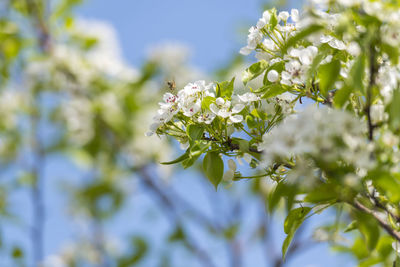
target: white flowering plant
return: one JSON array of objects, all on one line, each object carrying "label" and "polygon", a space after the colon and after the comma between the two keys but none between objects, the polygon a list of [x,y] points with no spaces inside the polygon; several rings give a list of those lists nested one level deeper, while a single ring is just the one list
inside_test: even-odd
[{"label": "white flowering plant", "polygon": [[[170,136],[177,140],[186,151],[177,159],[163,164],[181,163],[186,169],[202,158],[205,173],[216,189],[219,184],[230,184],[234,181],[246,179],[271,179],[273,188],[267,196],[268,209],[272,213],[283,198],[288,214],[283,227],[287,235],[282,248],[282,255],[286,253],[296,231],[305,219],[328,208],[337,209],[337,219],[330,225],[315,232],[325,234],[321,240],[329,240],[336,248],[354,255],[362,266],[400,264],[397,256],[400,238],[400,183],[399,176],[400,90],[399,85],[400,5],[399,1],[372,1],[368,0],[338,1],[315,1],[310,2],[301,14],[297,9],[279,12],[275,9],[265,11],[255,26],[250,28],[247,43],[239,52],[245,56],[255,52],[256,62],[243,72],[242,81],[245,86],[245,91],[236,88],[234,79],[222,82],[208,83],[201,81],[190,83],[177,92],[172,91],[165,94],[148,135]],[[246,175],[237,170],[235,161],[245,160],[256,173]],[[262,79],[262,85],[254,87],[249,83],[256,79]],[[229,167],[225,172],[224,160]]]}]

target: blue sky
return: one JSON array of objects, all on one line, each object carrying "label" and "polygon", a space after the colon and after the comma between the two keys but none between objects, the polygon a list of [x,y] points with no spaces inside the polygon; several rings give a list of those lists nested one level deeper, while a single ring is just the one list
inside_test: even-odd
[{"label": "blue sky", "polygon": [[121,0],[117,1],[103,0],[89,0],[78,9],[78,14],[85,17],[105,20],[112,24],[118,31],[125,57],[134,65],[138,65],[143,59],[148,46],[165,41],[180,41],[190,46],[193,51],[192,63],[206,71],[210,71],[230,58],[233,53],[237,53],[239,48],[246,44],[246,35],[239,33],[247,30],[246,24],[255,23],[259,17],[262,0],[203,0],[199,1],[191,0]]}]

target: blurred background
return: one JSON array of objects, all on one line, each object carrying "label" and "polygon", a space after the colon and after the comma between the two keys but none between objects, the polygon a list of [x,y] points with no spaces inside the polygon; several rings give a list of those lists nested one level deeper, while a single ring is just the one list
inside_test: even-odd
[{"label": "blurred background", "polygon": [[[154,136],[145,136],[163,93],[169,90],[166,82],[174,81],[178,89],[191,81],[203,79],[208,81],[225,80],[237,76],[235,88],[243,87],[240,81],[241,73],[252,60],[240,57],[238,51],[246,42],[248,28],[256,23],[265,8],[276,6],[281,9],[300,8],[301,1],[279,3],[256,0],[204,0],[200,1],[164,0],[130,1],[86,0],[3,0],[0,4],[0,117],[0,212],[0,266],[86,267],[179,266],[235,267],[260,266],[354,266],[352,259],[329,249],[327,244],[320,241],[332,240],[327,230],[334,225],[338,211],[333,210],[322,216],[314,216],[298,233],[284,263],[281,258],[281,245],[285,236],[282,223],[285,217],[284,203],[278,203],[274,216],[268,215],[268,196],[274,186],[266,179],[243,181],[221,187],[216,191],[203,175],[200,165],[189,170],[158,163],[174,159],[183,152],[177,143]],[[252,171],[238,160],[237,164],[244,173]]]}]

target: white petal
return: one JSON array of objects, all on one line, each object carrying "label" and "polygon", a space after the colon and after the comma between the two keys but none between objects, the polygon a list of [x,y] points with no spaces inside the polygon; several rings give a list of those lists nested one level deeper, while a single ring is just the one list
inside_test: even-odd
[{"label": "white petal", "polygon": [[243,121],[243,116],[241,115],[232,115],[234,116],[230,116],[230,120],[234,123],[239,123]]},{"label": "white petal", "polygon": [[219,110],[219,111],[217,115],[223,118],[228,118],[231,114],[232,113],[226,110],[223,109]]},{"label": "white petal", "polygon": [[289,13],[287,11],[283,11],[278,14],[278,18],[284,21],[288,21],[287,20],[289,17]]},{"label": "white petal", "polygon": [[233,107],[232,112],[233,113],[238,113],[244,109],[245,105],[241,104],[237,104]]},{"label": "white petal", "polygon": [[216,99],[216,104],[219,105],[223,105],[225,102],[226,101],[222,98],[220,97]]},{"label": "white petal", "polygon": [[241,48],[240,50],[240,54],[244,55],[246,56],[250,54],[254,49],[252,49],[246,46],[246,47]]},{"label": "white petal", "polygon": [[291,17],[293,22],[295,22],[299,21],[299,11],[296,9],[292,9],[291,12]]},{"label": "white petal", "polygon": [[234,170],[232,171],[236,171],[237,167],[236,163],[231,159],[228,160],[228,165],[229,169]]},{"label": "white petal", "polygon": [[218,115],[219,111],[218,107],[213,103],[212,104],[211,103],[209,107],[210,109],[214,114]]},{"label": "white petal", "polygon": [[224,181],[229,182],[233,180],[234,176],[234,171],[233,171],[230,169],[224,173],[223,178]]}]

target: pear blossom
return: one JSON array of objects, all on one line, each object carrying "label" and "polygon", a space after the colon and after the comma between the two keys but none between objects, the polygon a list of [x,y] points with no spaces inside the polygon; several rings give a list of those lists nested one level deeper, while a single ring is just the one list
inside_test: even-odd
[{"label": "pear blossom", "polygon": [[260,18],[257,24],[257,28],[262,28],[270,22],[271,16],[270,12],[267,10],[268,11],[264,11],[262,18]]},{"label": "pear blossom", "polygon": [[216,115],[222,118],[227,119],[228,119],[228,123],[238,123],[242,121],[243,120],[243,116],[241,115],[237,115],[237,113],[241,112],[245,106],[245,105],[241,104],[237,104],[232,107],[231,103],[229,100],[225,100],[221,97],[217,98],[215,104],[213,102],[210,106],[210,110]]},{"label": "pear blossom", "polygon": [[290,15],[293,22],[298,22],[300,20],[299,11],[296,9],[292,9],[291,11],[291,15]]},{"label": "pear blossom", "polygon": [[279,19],[283,21],[287,21],[290,15],[289,14],[287,11],[281,11],[283,12],[279,12],[278,16],[278,20]]},{"label": "pear blossom", "polygon": [[244,103],[247,104],[251,103],[252,102],[258,101],[260,99],[256,94],[249,92],[246,93],[242,95],[238,95],[239,100]]},{"label": "pear blossom", "polygon": [[240,51],[241,54],[246,55],[247,55],[252,51],[256,49],[257,45],[261,43],[263,38],[263,36],[259,28],[254,26],[250,28],[249,31],[247,42],[248,43],[246,47],[242,48]]},{"label": "pear blossom", "polygon": [[304,84],[305,80],[306,80],[307,68],[306,66],[301,64],[298,60],[291,60],[285,64],[285,69],[286,70],[281,73],[281,83],[289,86],[293,84],[301,85]]},{"label": "pear blossom", "polygon": [[207,124],[211,124],[211,122],[215,119],[216,115],[215,113],[214,115],[214,113],[207,110],[208,111],[204,111],[198,118],[198,122]]},{"label": "pear blossom", "polygon": [[[369,154],[371,148],[365,138],[365,124],[350,114],[344,111],[328,109],[317,109],[314,107],[309,107],[305,111],[289,116],[285,121],[268,133],[263,136],[263,143],[259,146],[259,150],[264,150],[264,163],[266,167],[277,158],[290,158],[298,156],[306,156],[317,157],[321,160],[331,161],[334,160],[343,160],[347,163],[355,166],[369,169],[373,167]],[[345,146],[337,144],[337,138],[343,138]],[[328,127],[335,124],[335,128]]]}]

